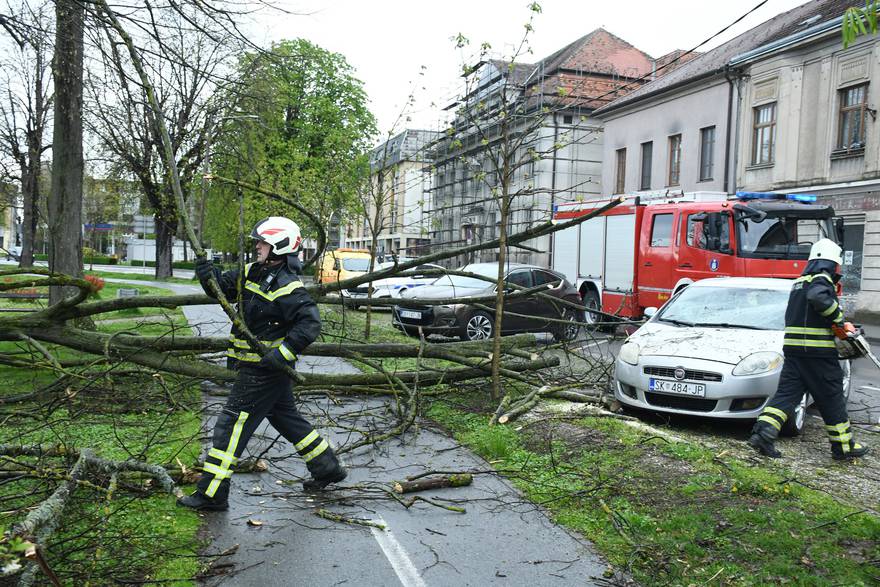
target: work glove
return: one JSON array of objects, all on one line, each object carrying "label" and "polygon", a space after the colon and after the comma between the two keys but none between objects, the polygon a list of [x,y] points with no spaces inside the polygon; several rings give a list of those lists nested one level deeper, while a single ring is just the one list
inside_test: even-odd
[{"label": "work glove", "polygon": [[259,363],[260,367],[270,370],[283,371],[288,367],[293,368],[296,360],[296,356],[291,360],[286,359],[282,353],[278,348],[274,348],[265,354]]},{"label": "work glove", "polygon": [[201,283],[209,280],[210,276],[214,273],[214,269],[212,261],[202,257],[197,257],[195,264],[195,273]]},{"label": "work glove", "polygon": [[831,328],[833,333],[837,338],[841,340],[845,340],[851,336],[857,335],[855,326],[849,322],[845,322],[842,326],[837,324],[833,324]]}]

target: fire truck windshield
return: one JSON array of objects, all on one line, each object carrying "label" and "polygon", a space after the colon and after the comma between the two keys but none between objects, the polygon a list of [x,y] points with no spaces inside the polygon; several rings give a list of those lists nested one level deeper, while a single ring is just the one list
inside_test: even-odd
[{"label": "fire truck windshield", "polygon": [[738,255],[747,258],[782,259],[807,259],[812,244],[821,238],[830,238],[835,241],[832,218],[820,218],[813,214],[806,216],[791,212],[776,212],[768,211],[766,216],[737,213],[736,227]]}]

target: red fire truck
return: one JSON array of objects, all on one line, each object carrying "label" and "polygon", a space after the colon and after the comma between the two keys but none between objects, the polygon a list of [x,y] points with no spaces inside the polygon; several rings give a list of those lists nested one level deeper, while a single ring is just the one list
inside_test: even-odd
[{"label": "red fire truck", "polygon": [[[599,216],[554,234],[553,267],[576,284],[587,307],[623,317],[641,317],[646,307],[659,307],[676,292],[699,279],[722,276],[741,276],[793,278],[801,274],[807,260],[810,247],[819,237],[842,241],[842,219],[835,219],[832,206],[815,203],[815,196],[802,194],[754,193],[739,192],[736,199],[728,199],[724,194],[696,193],[686,197],[647,201],[634,196]],[[554,220],[560,222],[583,216],[609,201],[605,200],[555,205],[553,211]]]}]

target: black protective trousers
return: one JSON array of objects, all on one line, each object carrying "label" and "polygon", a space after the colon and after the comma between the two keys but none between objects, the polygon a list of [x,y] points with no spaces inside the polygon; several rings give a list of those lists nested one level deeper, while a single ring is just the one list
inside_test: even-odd
[{"label": "black protective trousers", "polygon": [[847,422],[848,418],[843,388],[843,372],[838,359],[831,357],[815,357],[786,355],[776,393],[767,405],[760,421],[767,414],[769,408],[779,410],[790,416],[806,392],[810,393],[826,425],[833,426]]},{"label": "black protective trousers", "polygon": [[338,462],[330,446],[298,411],[292,391],[292,383],[289,377],[281,372],[240,363],[240,368],[227,403],[215,422],[213,436],[213,445],[205,461],[204,472],[198,484],[198,491],[215,500],[225,501],[228,497],[229,481],[234,467],[258,426],[267,418],[272,426],[287,440],[292,443],[305,462],[313,477],[320,478],[336,467]]}]

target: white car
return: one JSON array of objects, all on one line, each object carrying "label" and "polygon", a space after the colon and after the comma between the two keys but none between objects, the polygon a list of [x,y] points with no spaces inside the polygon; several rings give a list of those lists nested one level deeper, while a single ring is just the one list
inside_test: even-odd
[{"label": "white car", "polygon": [[[784,317],[792,281],[781,279],[735,277],[700,280],[677,294],[658,311],[650,312],[651,319],[629,337],[618,353],[613,384],[616,399],[625,405],[653,411],[732,419],[752,420],[758,417],[770,397],[775,393],[783,362]],[[797,435],[803,429],[806,409],[811,400],[807,395],[786,423],[782,434]],[[850,391],[850,361],[842,361],[845,394]]]},{"label": "white car", "polygon": [[[417,274],[404,277],[391,277],[378,280],[373,282],[373,298],[398,299],[403,293],[409,290],[430,284],[440,277],[435,273],[426,275]],[[363,284],[355,288],[343,290],[342,294],[346,299],[346,304],[350,307],[355,308],[359,307],[358,300],[367,298],[368,284]],[[443,267],[432,264],[424,264],[407,271],[442,271]],[[394,263],[382,263],[377,266],[376,271],[394,266]]]}]

